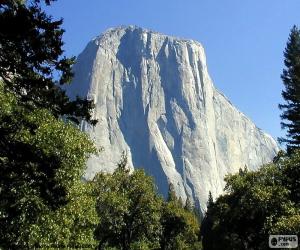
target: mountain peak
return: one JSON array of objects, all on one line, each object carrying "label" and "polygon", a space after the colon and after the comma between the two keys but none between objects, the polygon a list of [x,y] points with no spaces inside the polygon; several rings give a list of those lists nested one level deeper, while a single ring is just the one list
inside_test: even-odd
[{"label": "mountain peak", "polygon": [[99,36],[98,36],[93,39],[94,41],[98,41],[104,38],[104,37],[107,38],[111,36],[118,36],[122,35],[126,33],[131,33],[143,35],[155,36],[160,38],[161,39],[167,39],[181,43],[192,43],[202,47],[202,44],[197,41],[191,39],[187,39],[179,37],[168,35],[149,29],[144,28],[134,25],[122,25],[116,27],[110,28],[105,31]]},{"label": "mountain peak", "polygon": [[95,128],[83,123],[81,128],[91,135],[97,145],[105,148],[99,156],[92,156],[87,164],[86,178],[91,178],[99,171],[113,171],[123,152],[127,152],[129,165],[133,168],[144,168],[147,173],[153,176],[160,192],[166,196],[169,183],[173,183],[177,194],[185,200],[188,195],[201,210],[205,209],[209,190],[215,198],[222,193],[224,186],[223,178],[226,174],[235,172],[246,165],[252,170],[272,160],[279,149],[274,139],[260,130],[219,92],[214,87],[207,70],[204,50],[200,43],[165,35],[135,26],[122,26],[108,30],[92,41],[80,55],[74,68],[75,78],[67,92],[72,96],[80,95],[92,98],[95,103],[94,118],[99,121]]}]

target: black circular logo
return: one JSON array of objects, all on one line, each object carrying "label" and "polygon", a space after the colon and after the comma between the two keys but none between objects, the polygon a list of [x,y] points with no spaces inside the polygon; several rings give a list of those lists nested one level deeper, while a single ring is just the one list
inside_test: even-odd
[{"label": "black circular logo", "polygon": [[278,241],[277,240],[274,236],[271,240],[271,244],[272,246],[276,246]]}]

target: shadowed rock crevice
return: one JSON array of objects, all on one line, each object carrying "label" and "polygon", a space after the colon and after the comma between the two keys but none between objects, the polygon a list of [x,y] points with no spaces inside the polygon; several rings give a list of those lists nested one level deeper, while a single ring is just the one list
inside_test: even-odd
[{"label": "shadowed rock crevice", "polygon": [[154,177],[158,189],[165,195],[167,195],[168,185],[167,177],[160,166],[161,165],[157,155],[156,151],[150,148],[150,133],[147,121],[149,110],[149,104],[144,111],[144,104],[142,99],[141,64],[143,55],[139,52],[144,50],[143,43],[140,37],[140,30],[128,31],[121,39],[119,47],[118,49],[117,58],[121,63],[124,68],[129,74],[129,79],[135,79],[134,82],[121,82],[123,89],[122,94],[123,106],[121,110],[121,115],[118,121],[119,126],[127,145],[129,146],[131,152],[133,165],[138,168],[144,168],[146,172]]}]

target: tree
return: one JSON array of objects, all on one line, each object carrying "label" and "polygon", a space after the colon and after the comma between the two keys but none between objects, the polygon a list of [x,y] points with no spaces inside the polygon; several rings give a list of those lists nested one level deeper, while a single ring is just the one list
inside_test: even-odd
[{"label": "tree", "polygon": [[35,223],[29,226],[29,235],[28,240],[30,248],[34,248],[35,247],[43,249],[53,248],[57,249],[66,248],[76,249],[81,248],[95,249],[99,243],[94,237],[94,232],[99,222],[99,217],[96,211],[96,194],[94,186],[92,182],[83,182],[79,180],[72,187],[69,192],[69,202],[64,206],[62,206],[54,211],[48,208],[41,211]]},{"label": "tree", "polygon": [[135,170],[132,174],[126,167],[126,160],[123,160],[113,174],[107,174],[101,173],[97,174],[94,180],[97,192],[98,192],[96,208],[100,218],[100,222],[95,232],[95,236],[99,241],[99,250],[108,247],[114,247],[125,250],[130,249],[154,249],[159,247],[159,237],[161,233],[160,216],[162,201],[161,197],[157,195],[155,186],[151,177],[145,175],[142,170]]},{"label": "tree", "polygon": [[[40,232],[32,229],[33,224],[37,228],[45,222],[40,220],[46,217],[53,221],[58,210],[61,212],[70,201],[72,188],[77,184],[83,173],[87,157],[96,150],[87,136],[82,133],[70,123],[65,124],[61,118],[63,116],[76,123],[83,119],[94,124],[90,114],[93,105],[91,101],[78,98],[74,101],[69,100],[61,86],[70,82],[72,75],[71,67],[75,59],[63,57],[61,19],[56,22],[41,9],[41,1],[4,0],[0,2],[0,146],[0,167],[1,171],[0,182],[0,248],[32,248],[39,240],[43,241],[40,234],[33,235],[32,232]],[[45,4],[50,4],[51,0],[45,0]],[[48,224],[54,226],[58,221]]]},{"label": "tree", "polygon": [[203,248],[212,250],[217,249],[231,250],[240,249],[268,249],[268,238],[270,234],[299,234],[300,230],[300,220],[299,193],[300,189],[299,182],[299,171],[294,170],[299,169],[300,159],[300,155],[299,151],[295,151],[291,156],[278,157],[275,164],[273,163],[262,166],[258,172],[242,170],[237,174],[225,177],[226,185],[225,190],[227,193],[221,196],[209,206],[202,225],[201,232],[203,239]]},{"label": "tree", "polygon": [[30,112],[23,105],[19,105],[18,100],[12,93],[5,91],[3,85],[0,83],[0,131],[4,131],[7,133],[0,133],[0,167],[1,171],[0,180],[0,247],[9,248],[30,248],[29,243],[30,225],[37,223],[41,215],[46,211],[54,211],[66,205],[70,199],[70,191],[73,187],[80,179],[83,174],[87,158],[92,153],[96,152],[94,147],[87,135],[81,132],[70,123],[66,124],[61,120],[55,117],[48,111],[44,109],[35,109]]},{"label": "tree", "polygon": [[207,207],[209,207],[213,205],[213,197],[211,191],[209,191],[208,199],[207,203]]},{"label": "tree", "polygon": [[181,250],[186,249],[193,249],[197,250],[201,249],[201,244],[199,240],[199,232],[200,228],[197,216],[196,215],[189,199],[188,198],[184,207],[181,200],[181,199],[176,196],[175,190],[173,184],[169,184],[169,188],[168,197],[162,208],[161,224],[163,229],[160,241],[160,246],[162,250],[167,250],[176,249]]},{"label": "tree", "polygon": [[163,207],[162,213],[161,222],[163,228],[163,232],[161,238],[160,245],[162,250],[170,250],[174,249],[183,250],[193,249],[197,250],[201,249],[201,244],[199,240],[199,232],[200,228],[199,225],[198,220],[194,213],[185,209],[181,206],[179,206],[179,202],[174,201],[170,201],[165,203]]},{"label": "tree", "polygon": [[[62,44],[62,36],[65,31],[61,28],[62,20],[55,21],[40,8],[40,0],[26,1],[6,0],[0,2],[0,76],[4,84],[5,89],[11,91],[18,98],[19,102],[29,109],[36,108],[46,108],[56,117],[64,115],[77,123],[81,118],[95,124],[96,120],[92,120],[90,112],[93,107],[92,101],[78,98],[74,101],[70,101],[65,92],[60,86],[67,84],[71,81],[73,75],[71,67],[74,62],[74,58],[68,58],[63,55]],[[45,0],[47,6],[53,1]]]},{"label": "tree", "polygon": [[285,88],[282,92],[282,96],[286,102],[285,104],[280,104],[279,108],[283,111],[281,117],[283,121],[281,122],[282,128],[287,129],[286,138],[280,138],[281,142],[287,143],[288,152],[296,148],[300,148],[300,31],[295,25],[291,30],[287,44],[284,54],[285,59],[284,60],[285,68],[281,76]]}]

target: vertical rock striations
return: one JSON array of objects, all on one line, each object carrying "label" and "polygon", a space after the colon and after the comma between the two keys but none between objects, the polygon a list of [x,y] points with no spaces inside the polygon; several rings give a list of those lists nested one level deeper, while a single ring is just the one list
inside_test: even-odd
[{"label": "vertical rock striations", "polygon": [[97,171],[113,171],[123,151],[127,151],[130,165],[144,168],[148,174],[154,176],[158,188],[162,194],[166,195],[169,181],[174,184],[177,193],[184,201],[188,194],[201,209],[205,209],[209,190],[215,197],[222,192],[224,185],[223,177],[228,173],[236,172],[240,168],[246,166],[252,170],[271,160],[279,149],[276,142],[269,136],[255,126],[245,115],[240,112],[215,88],[208,74],[204,49],[200,43],[190,40],[184,40],[164,35],[140,28],[129,26],[109,30],[102,35],[91,41],[80,55],[74,68],[75,76],[73,83],[68,91],[71,96],[80,95],[92,98],[96,105],[94,115],[98,122],[95,128],[83,123],[82,129],[90,134],[98,146],[104,147],[104,152],[89,159],[85,178],[92,178]]}]

